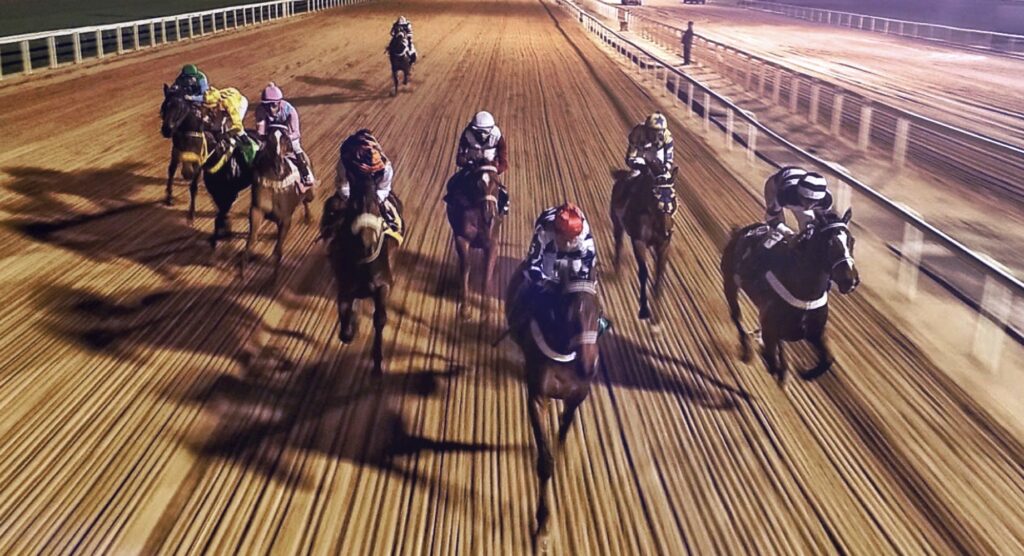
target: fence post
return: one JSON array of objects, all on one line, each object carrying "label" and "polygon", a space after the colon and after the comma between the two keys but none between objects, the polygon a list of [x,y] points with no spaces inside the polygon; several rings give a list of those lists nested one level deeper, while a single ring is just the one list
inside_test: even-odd
[{"label": "fence post", "polygon": [[1009,289],[990,276],[986,276],[981,303],[981,309],[978,313],[972,347],[972,354],[986,365],[992,372],[998,369],[1005,336],[1004,329],[1010,317],[1014,300],[1012,293]]},{"label": "fence post", "polygon": [[813,83],[811,87],[810,108],[808,118],[812,124],[817,125],[820,97],[821,86],[817,83]]},{"label": "fence post", "polygon": [[193,20],[192,16],[188,16],[188,33],[190,41],[192,39],[194,35]]},{"label": "fence post", "polygon": [[116,37],[117,50],[117,54],[123,54],[124,50],[123,43],[123,38],[122,27],[117,26],[119,27],[115,27]]},{"label": "fence post", "polygon": [[136,22],[133,26],[133,50],[139,50],[139,27]]},{"label": "fence post", "polygon": [[870,134],[873,112],[873,106],[865,101],[861,108],[861,112],[859,128],[858,149],[865,152],[870,146]]},{"label": "fence post", "polygon": [[105,55],[103,44],[102,30],[96,30],[95,33],[95,37],[97,48],[97,58],[102,59]]},{"label": "fence post", "polygon": [[754,124],[748,122],[747,153],[747,160],[749,164],[753,165],[756,161],[758,130]]},{"label": "fence post", "polygon": [[841,133],[842,115],[845,96],[843,93],[837,93],[834,97],[833,103],[831,125],[831,134],[837,137],[841,137]]},{"label": "fence post", "polygon": [[764,99],[766,87],[766,79],[768,72],[768,68],[767,64],[759,64],[760,69],[759,76],[759,97]]},{"label": "fence post", "polygon": [[897,283],[900,291],[911,301],[916,297],[919,268],[923,244],[923,233],[911,223],[907,222],[904,226],[903,240],[900,247],[901,257],[898,269]]},{"label": "fence post", "polygon": [[775,106],[779,105],[781,96],[781,84],[783,73],[781,68],[775,68],[775,71],[773,73],[773,80],[772,103]]},{"label": "fence post", "polygon": [[81,39],[80,34],[76,32],[72,34],[73,49],[74,63],[77,64],[82,62],[82,58]]},{"label": "fence post", "polygon": [[905,164],[909,134],[910,121],[904,118],[899,118],[897,121],[895,141],[894,140],[893,163],[897,168],[902,168]]},{"label": "fence post", "polygon": [[688,82],[687,99],[687,115],[693,117],[693,100],[695,88],[694,84],[692,82]]},{"label": "fence post", "polygon": [[49,62],[49,66],[51,69],[57,67],[57,59],[56,42],[55,37],[51,35],[47,39],[47,46]]},{"label": "fence post", "polygon": [[710,129],[710,112],[711,98],[710,93],[706,92],[704,94],[704,120],[703,129],[706,134]]},{"label": "fence post", "polygon": [[791,113],[796,114],[798,113],[799,104],[799,99],[800,79],[794,74],[791,79],[791,83],[789,103],[789,109]]},{"label": "fence post", "polygon": [[204,20],[204,18],[202,14],[201,13],[198,17],[199,23],[199,32],[200,36],[204,36],[206,32]]},{"label": "fence post", "polygon": [[152,47],[156,45],[155,40],[155,23],[151,21],[148,25],[149,35],[149,46]]},{"label": "fence post", "polygon": [[727,149],[732,150],[734,147],[734,138],[735,114],[732,108],[726,107],[726,145]]}]

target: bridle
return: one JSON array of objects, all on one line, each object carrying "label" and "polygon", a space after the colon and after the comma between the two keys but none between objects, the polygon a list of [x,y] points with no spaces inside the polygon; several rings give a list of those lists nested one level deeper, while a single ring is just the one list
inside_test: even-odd
[{"label": "bridle", "polygon": [[[848,264],[851,270],[854,268],[855,261],[849,249],[848,245],[844,241],[844,252],[845,256],[839,259],[833,263],[830,269],[829,274],[835,271],[836,267],[837,267],[844,263]],[[820,233],[834,229],[839,229],[849,233],[848,223],[843,222],[836,222],[823,227],[817,232]]]}]

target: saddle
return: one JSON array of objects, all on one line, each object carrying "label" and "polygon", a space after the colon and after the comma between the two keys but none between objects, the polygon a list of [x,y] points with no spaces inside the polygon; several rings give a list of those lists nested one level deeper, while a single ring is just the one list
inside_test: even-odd
[{"label": "saddle", "polygon": [[497,171],[494,166],[488,164],[484,164],[457,171],[450,179],[447,193],[444,198],[445,203],[452,205],[457,205],[463,208],[467,208],[470,204],[471,200],[468,190],[470,180],[477,174],[486,169]]}]

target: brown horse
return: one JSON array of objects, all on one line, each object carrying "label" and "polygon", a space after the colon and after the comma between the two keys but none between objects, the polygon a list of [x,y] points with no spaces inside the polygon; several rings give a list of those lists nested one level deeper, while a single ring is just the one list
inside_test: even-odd
[{"label": "brown horse", "polygon": [[768,250],[763,246],[769,230],[767,225],[755,224],[734,231],[723,253],[721,264],[725,296],[741,345],[741,357],[745,362],[750,360],[749,339],[740,322],[739,289],[743,290],[758,308],[763,342],[763,355],[767,366],[781,386],[784,382],[786,369],[781,342],[807,340],[816,349],[818,364],[805,378],[813,379],[827,371],[834,360],[825,340],[825,328],[828,316],[828,291],[834,282],[843,294],[852,293],[860,282],[853,256],[855,241],[848,226],[853,212],[849,209],[842,217],[830,212],[820,217],[800,236],[783,241]]},{"label": "brown horse", "polygon": [[[629,234],[638,267],[640,287],[640,300],[639,319],[657,319],[657,314],[652,312],[648,299],[648,284],[650,277],[648,266],[648,251],[653,255],[654,263],[653,297],[656,305],[659,300],[666,262],[667,249],[670,243],[674,226],[673,219],[677,206],[674,188],[670,185],[654,186],[654,179],[649,171],[631,179],[627,171],[618,171],[612,174],[615,181],[612,192],[610,214],[613,225],[615,244],[614,266],[617,272],[619,266],[624,233]],[[678,167],[672,170],[673,178]]]},{"label": "brown horse", "polygon": [[165,203],[169,206],[173,204],[173,194],[172,187],[177,168],[180,163],[182,179],[189,180],[190,206],[187,218],[190,227],[194,221],[195,204],[201,167],[207,156],[207,143],[203,130],[204,122],[200,107],[184,98],[184,92],[164,84],[164,100],[159,111],[162,119],[161,135],[172,140],[171,156],[168,168],[166,187]]},{"label": "brown horse", "polygon": [[314,198],[313,189],[301,190],[300,177],[297,167],[288,157],[293,156],[286,129],[281,126],[271,126],[266,139],[253,162],[253,184],[251,190],[251,205],[249,215],[249,234],[241,264],[241,272],[244,273],[246,263],[250,257],[264,218],[277,224],[277,235],[274,251],[275,264],[274,269],[274,282],[278,279],[283,257],[283,248],[291,227],[293,214],[299,203],[303,205],[306,224],[311,223],[310,204]]},{"label": "brown horse", "polygon": [[[375,330],[373,348],[374,370],[378,373],[383,373],[383,331],[387,321],[387,302],[393,282],[391,254],[399,248],[398,241],[386,233],[387,227],[374,185],[368,181],[361,183],[352,182],[350,199],[335,210],[325,209],[325,219],[334,218],[333,222],[324,221],[321,226],[323,235],[329,238],[328,255],[336,279],[339,328],[339,339],[346,344],[352,342],[357,333],[357,299],[372,298],[375,306],[373,322]],[[402,210],[400,201],[392,194],[391,200],[400,215]]]},{"label": "brown horse", "polygon": [[412,67],[414,63],[408,39],[405,33],[399,31],[392,38],[386,50],[388,54],[391,67],[393,82],[393,89],[392,96],[397,95],[399,83],[398,74],[402,71],[403,77],[403,84],[408,85],[411,74]]},{"label": "brown horse", "polygon": [[[558,434],[559,444],[564,443],[577,409],[590,393],[591,384],[599,369],[598,320],[602,312],[595,281],[563,281],[561,291],[538,293],[530,300],[532,307],[515,307],[520,289],[523,285],[525,266],[520,266],[509,284],[506,295],[506,312],[511,334],[524,356],[528,394],[528,414],[538,450],[537,471],[540,485],[536,515],[537,527],[533,535],[534,550],[545,550],[548,533],[550,482],[553,473],[554,459],[542,424],[541,411],[547,408],[549,399],[562,399],[564,403]],[[521,319],[515,314],[525,312],[531,318]]]},{"label": "brown horse", "polygon": [[465,319],[468,315],[467,297],[469,293],[470,266],[469,261],[470,249],[478,249],[483,251],[484,261],[484,288],[492,282],[497,256],[497,249],[500,244],[500,226],[502,217],[498,209],[498,196],[501,185],[496,166],[480,166],[467,173],[450,197],[447,206],[447,217],[451,226],[462,277],[462,285],[459,302],[459,314]]}]

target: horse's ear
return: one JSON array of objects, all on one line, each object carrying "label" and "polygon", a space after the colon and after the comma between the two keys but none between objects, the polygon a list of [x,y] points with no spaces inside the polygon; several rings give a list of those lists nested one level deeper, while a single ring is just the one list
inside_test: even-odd
[{"label": "horse's ear", "polygon": [[163,90],[166,97],[168,94],[169,88],[167,84],[165,82],[163,85]]},{"label": "horse's ear", "polygon": [[843,216],[843,222],[848,224],[851,220],[852,216],[852,207],[851,207],[846,210],[846,211]]}]

